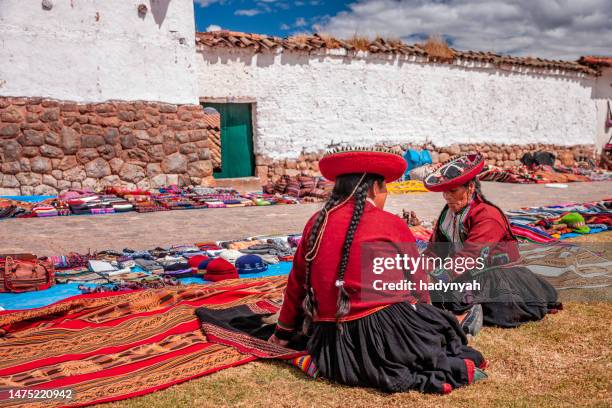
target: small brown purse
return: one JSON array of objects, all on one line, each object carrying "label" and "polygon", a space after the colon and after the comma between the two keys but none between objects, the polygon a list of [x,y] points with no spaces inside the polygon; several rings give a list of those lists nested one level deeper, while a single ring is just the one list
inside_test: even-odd
[{"label": "small brown purse", "polygon": [[51,261],[47,258],[38,259],[35,255],[29,254],[17,254],[0,256],[0,292],[9,292],[16,293],[42,290],[47,289],[55,284],[54,267]]}]

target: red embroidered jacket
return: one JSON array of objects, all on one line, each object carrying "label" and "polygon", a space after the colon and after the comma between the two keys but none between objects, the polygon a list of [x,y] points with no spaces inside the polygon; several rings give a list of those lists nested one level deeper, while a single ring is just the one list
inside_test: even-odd
[{"label": "red embroidered jacket", "polygon": [[[455,252],[451,250],[449,237],[444,234],[440,227],[440,221],[444,212],[440,216],[430,239],[430,245],[426,253],[436,255],[440,257],[461,257],[466,258],[483,256],[486,261],[486,266],[496,265],[514,262],[520,259],[517,242],[510,231],[509,223],[505,215],[492,205],[482,202],[479,198],[475,198],[471,205],[463,221],[464,233],[462,239],[463,248]],[[461,274],[455,271],[451,271],[454,277]],[[436,243],[443,243],[437,246]]]},{"label": "red embroidered jacket", "polygon": [[[404,243],[400,249],[409,256],[418,257],[415,238],[404,221],[394,215],[379,209],[369,202],[366,202],[363,215],[355,234],[344,279],[344,286],[349,294],[350,304],[350,311],[341,321],[353,320],[366,316],[391,304],[409,300],[416,301],[429,302],[429,293],[417,283],[422,280],[427,282],[427,276],[423,270],[416,270],[414,274],[408,276],[402,271],[389,275],[375,275],[370,271],[361,269],[362,244],[377,243],[393,248],[398,247],[392,243]],[[311,263],[311,284],[316,298],[317,306],[314,321],[336,321],[338,289],[335,285],[344,241],[354,209],[354,201],[352,200],[330,213],[317,256]],[[303,231],[303,237],[294,256],[293,268],[290,272],[277,328],[277,337],[289,333],[296,329],[303,315],[302,304],[305,294],[305,247],[313,224],[318,213],[311,217]],[[391,296],[369,296],[364,293],[372,294],[371,280],[378,277],[386,281],[396,278],[407,278],[415,282],[414,290],[395,290]]]}]

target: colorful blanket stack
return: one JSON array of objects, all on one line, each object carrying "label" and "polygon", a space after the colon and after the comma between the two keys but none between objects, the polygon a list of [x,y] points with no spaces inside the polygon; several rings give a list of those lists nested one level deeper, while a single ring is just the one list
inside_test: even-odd
[{"label": "colorful blanket stack", "polygon": [[332,192],[334,183],[327,180],[321,177],[314,177],[303,175],[293,176],[284,175],[275,183],[269,182],[263,189],[264,193],[271,194],[286,194],[292,197],[298,198],[304,202],[316,202],[325,200]]},{"label": "colorful blanket stack", "polygon": [[329,189],[329,182],[321,182],[310,178],[300,181],[299,188],[310,190],[319,182],[323,188],[316,189],[307,197],[298,198],[285,194],[274,193],[268,194],[258,192],[243,194],[231,188],[212,188],[202,187],[180,188],[176,186],[160,188],[158,192],[153,193],[141,190],[132,190],[121,187],[107,188],[104,192],[97,193],[91,190],[71,190],[57,197],[47,197],[37,202],[25,201],[30,197],[6,198],[0,198],[0,219],[16,217],[16,218],[45,217],[62,215],[101,214],[135,211],[140,213],[175,210],[209,208],[223,208],[242,207],[260,205],[295,204],[304,201],[315,201],[314,195],[327,196]]},{"label": "colorful blanket stack", "polygon": [[535,183],[561,183],[574,182],[597,181],[605,181],[612,180],[612,172],[601,169],[590,169],[575,167],[555,167],[542,165],[532,168],[525,166],[517,166],[506,168],[488,165],[480,174],[478,178],[482,181],[492,181],[508,183],[530,184]]},{"label": "colorful blanket stack", "polygon": [[[518,237],[533,242],[545,243],[575,237],[586,234],[591,234],[612,229],[612,198],[600,201],[585,203],[570,203],[554,206],[524,208],[519,210],[506,211],[506,214],[510,220],[513,232]],[[568,214],[572,214],[572,218],[580,219],[579,224],[565,221],[569,219]]]}]

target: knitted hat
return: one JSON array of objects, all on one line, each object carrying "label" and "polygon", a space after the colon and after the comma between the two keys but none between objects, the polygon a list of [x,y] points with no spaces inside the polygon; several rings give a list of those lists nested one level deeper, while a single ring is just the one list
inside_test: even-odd
[{"label": "knitted hat", "polygon": [[253,254],[248,254],[240,257],[236,260],[236,268],[239,274],[256,273],[263,272],[267,270],[267,266],[261,257],[257,255]]},{"label": "knitted hat", "polygon": [[240,278],[234,266],[223,258],[217,258],[212,260],[207,264],[206,268],[206,272],[203,277],[207,280],[215,282],[228,279],[233,279]]},{"label": "knitted hat", "polygon": [[389,149],[381,148],[343,148],[334,150],[326,154],[319,162],[319,168],[322,175],[329,180],[335,180],[337,176],[355,173],[367,173],[376,174],[384,177],[386,182],[391,182],[396,180],[403,175],[407,165],[405,161],[401,155]]},{"label": "knitted hat", "polygon": [[423,181],[426,188],[431,191],[438,192],[447,191],[462,185],[477,177],[484,165],[484,159],[480,153],[470,154],[454,158],[425,177]]},{"label": "knitted hat", "polygon": [[574,230],[575,232],[583,234],[587,234],[590,232],[590,228],[586,225],[583,216],[576,212],[570,212],[562,217],[559,222],[565,224],[570,228]]},{"label": "knitted hat", "polygon": [[203,260],[198,264],[197,268],[196,275],[201,276],[205,275],[207,272],[207,270],[208,264],[213,260],[209,258],[204,260]]},{"label": "knitted hat", "polygon": [[199,265],[204,261],[209,259],[209,257],[205,255],[196,255],[188,258],[188,263],[190,267],[195,268],[199,268]]},{"label": "knitted hat", "polygon": [[235,264],[236,260],[241,257],[243,253],[237,250],[225,249],[227,250],[224,250],[219,253],[219,257],[223,258],[224,259],[233,264]]}]

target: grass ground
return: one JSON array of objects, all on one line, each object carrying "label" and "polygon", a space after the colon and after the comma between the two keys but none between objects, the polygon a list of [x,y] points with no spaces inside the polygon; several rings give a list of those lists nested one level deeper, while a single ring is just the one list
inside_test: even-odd
[{"label": "grass ground", "polygon": [[[488,379],[472,386],[457,390],[446,396],[426,395],[415,392],[388,395],[369,389],[344,387],[321,380],[309,380],[299,371],[280,362],[267,362],[259,361],[226,370],[146,396],[111,404],[118,407],[132,408],[175,407],[223,407],[227,406],[246,407],[380,407],[385,406],[428,407],[574,407],[578,406],[601,407],[612,407],[612,304],[608,302],[584,302],[568,301],[561,313],[547,316],[543,321],[527,324],[515,329],[484,328],[471,344],[485,355],[491,362]],[[600,240],[612,242],[612,232],[590,236]]]}]

